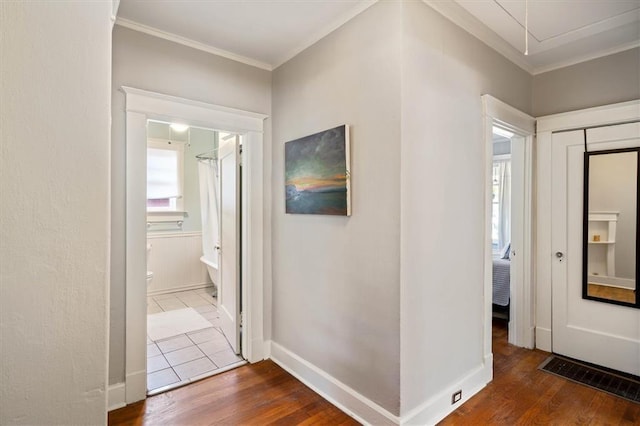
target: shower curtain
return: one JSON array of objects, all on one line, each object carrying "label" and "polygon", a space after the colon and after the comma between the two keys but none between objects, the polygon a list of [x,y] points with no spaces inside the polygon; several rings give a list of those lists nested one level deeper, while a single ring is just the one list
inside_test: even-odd
[{"label": "shower curtain", "polygon": [[199,183],[202,227],[202,236],[203,254],[206,259],[217,264],[218,260],[218,254],[214,248],[219,242],[219,235],[218,215],[219,210],[217,161],[212,159],[198,160]]}]

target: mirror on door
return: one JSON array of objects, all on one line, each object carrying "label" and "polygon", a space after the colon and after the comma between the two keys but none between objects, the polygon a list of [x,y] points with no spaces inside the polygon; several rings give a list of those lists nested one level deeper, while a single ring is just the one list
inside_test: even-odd
[{"label": "mirror on door", "polygon": [[640,308],[640,301],[637,294],[638,258],[638,223],[639,178],[638,167],[640,156],[640,148],[628,148],[623,149],[589,152],[585,153],[584,171],[585,175],[584,199],[583,280],[583,298],[633,307]]}]

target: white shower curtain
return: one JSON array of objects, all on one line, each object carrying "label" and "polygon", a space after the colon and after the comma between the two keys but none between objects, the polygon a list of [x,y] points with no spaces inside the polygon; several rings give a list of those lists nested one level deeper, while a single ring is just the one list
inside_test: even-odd
[{"label": "white shower curtain", "polygon": [[198,160],[199,183],[201,211],[203,256],[207,259],[216,263],[218,258],[215,248],[219,241],[218,212],[219,212],[218,189],[217,164],[216,160]]}]

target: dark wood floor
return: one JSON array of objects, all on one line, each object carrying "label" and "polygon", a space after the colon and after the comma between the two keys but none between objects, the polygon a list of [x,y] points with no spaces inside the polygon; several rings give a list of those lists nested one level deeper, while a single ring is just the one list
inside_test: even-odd
[{"label": "dark wood floor", "polygon": [[150,397],[146,400],[109,413],[109,425],[268,425],[272,424],[287,425],[359,425],[353,419],[315,393],[277,365],[268,360],[258,363],[244,366],[156,396]]},{"label": "dark wood floor", "polygon": [[[291,425],[352,425],[359,424],[319,396],[271,361],[266,361],[245,366],[199,382],[149,398],[142,402],[109,413],[109,425],[266,425],[270,424]],[[538,370],[538,366],[549,354],[538,350],[532,351],[507,345],[506,321],[493,320],[494,381],[439,424],[446,425],[640,425],[640,404],[636,404]]]},{"label": "dark wood floor", "polygon": [[507,330],[506,321],[494,320],[493,331],[494,379],[481,391],[442,421],[439,425],[610,425],[640,425],[640,405],[541,371],[536,368],[550,355],[545,352],[518,348],[507,344]]}]

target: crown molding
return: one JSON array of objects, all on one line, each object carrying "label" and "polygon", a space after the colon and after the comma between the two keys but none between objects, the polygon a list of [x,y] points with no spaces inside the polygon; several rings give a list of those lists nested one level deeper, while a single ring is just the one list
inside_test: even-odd
[{"label": "crown molding", "polygon": [[379,1],[380,0],[363,0],[356,5],[355,7],[338,17],[306,39],[298,46],[282,56],[277,60],[275,62],[273,69],[277,68],[325,37]]},{"label": "crown molding", "polygon": [[140,32],[202,51],[262,69],[269,71],[274,70],[270,64],[244,56],[203,43],[155,28],[125,18],[117,17],[115,24],[125,28]]},{"label": "crown molding", "polygon": [[560,62],[547,66],[538,67],[534,68],[532,75],[537,75],[548,72],[585,62],[607,56],[618,53],[635,48],[640,47],[640,39],[614,48],[605,49],[588,55],[584,55],[574,59]]},{"label": "crown molding", "polygon": [[474,16],[454,1],[428,0],[421,0],[426,4],[463,29],[499,53],[513,63],[532,75],[534,69],[524,58],[523,53],[516,49]]}]

